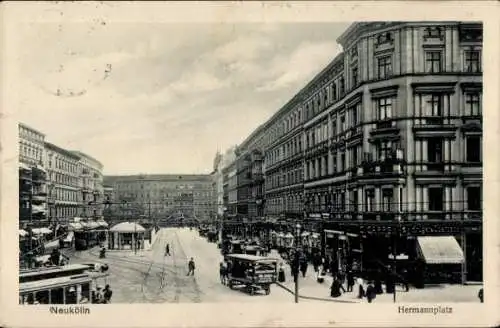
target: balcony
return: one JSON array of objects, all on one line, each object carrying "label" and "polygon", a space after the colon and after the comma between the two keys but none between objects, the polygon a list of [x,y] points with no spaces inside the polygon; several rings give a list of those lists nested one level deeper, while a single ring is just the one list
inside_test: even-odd
[{"label": "balcony", "polygon": [[393,158],[382,161],[363,162],[360,168],[357,172],[359,179],[364,181],[366,183],[399,183],[404,176],[404,172],[402,162],[400,159],[391,159]]},{"label": "balcony", "polygon": [[438,116],[427,116],[425,117],[420,117],[416,118],[416,122],[413,127],[413,131],[416,137],[426,138],[435,137],[439,137],[450,138],[455,137],[455,133],[457,129],[457,125],[453,124],[451,119],[446,117]]},{"label": "balcony", "polygon": [[400,134],[400,129],[397,125],[395,120],[385,120],[384,121],[380,121],[376,123],[376,127],[370,131],[370,142],[381,140],[391,140],[398,139]]}]

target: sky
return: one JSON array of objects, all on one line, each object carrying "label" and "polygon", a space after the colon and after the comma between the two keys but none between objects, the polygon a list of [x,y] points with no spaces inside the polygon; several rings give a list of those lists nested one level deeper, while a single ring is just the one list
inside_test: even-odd
[{"label": "sky", "polygon": [[335,40],[348,27],[349,23],[281,23],[277,24],[157,23],[110,23],[96,21],[89,23],[47,23],[25,24],[20,28],[16,62],[21,85],[18,100],[17,116],[20,121],[46,134],[46,140],[63,148],[81,151],[103,162],[105,174],[171,173],[211,173],[215,154],[241,142],[277,111],[342,50]]}]

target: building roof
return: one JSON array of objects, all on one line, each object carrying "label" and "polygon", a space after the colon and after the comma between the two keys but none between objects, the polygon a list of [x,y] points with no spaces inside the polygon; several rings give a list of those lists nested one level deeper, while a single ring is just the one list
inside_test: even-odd
[{"label": "building roof", "polygon": [[107,185],[117,182],[130,181],[130,182],[137,181],[161,181],[182,182],[186,181],[193,182],[211,182],[212,179],[210,174],[153,174],[147,175],[120,175],[114,176],[110,175],[104,176],[104,180]]},{"label": "building roof", "polygon": [[18,126],[21,127],[28,129],[45,137],[46,135],[38,130],[33,128],[30,126],[26,124],[20,122],[19,121]]},{"label": "building roof", "polygon": [[65,156],[70,157],[79,161],[80,157],[77,153],[70,151],[67,150],[49,142],[45,142],[45,146],[46,148],[57,152]]},{"label": "building roof", "polygon": [[135,223],[129,222],[122,222],[108,229],[112,232],[130,233],[139,232],[146,232],[145,228],[138,224],[134,222]]},{"label": "building roof", "polygon": [[93,161],[99,165],[102,170],[103,164],[101,162],[89,155],[79,151],[70,151],[75,154],[76,154],[81,157],[84,157]]}]

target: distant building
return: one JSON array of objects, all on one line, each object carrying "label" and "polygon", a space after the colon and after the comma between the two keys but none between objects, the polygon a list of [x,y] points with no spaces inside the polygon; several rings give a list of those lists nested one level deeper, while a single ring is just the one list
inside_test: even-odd
[{"label": "distant building", "polygon": [[174,215],[182,215],[185,217],[196,218],[202,220],[207,220],[216,216],[216,205],[215,201],[216,197],[211,175],[166,175],[141,175],[119,176],[104,176],[104,185],[113,188],[114,201],[118,209],[113,212],[120,216],[131,218],[139,216],[151,217],[153,219],[165,219]]}]

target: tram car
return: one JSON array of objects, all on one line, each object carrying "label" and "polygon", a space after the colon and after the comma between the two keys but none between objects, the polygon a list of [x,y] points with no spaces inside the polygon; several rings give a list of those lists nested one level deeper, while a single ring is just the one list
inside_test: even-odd
[{"label": "tram car", "polygon": [[72,304],[101,303],[96,296],[97,291],[106,285],[108,274],[97,268],[94,268],[90,265],[72,264],[70,265],[49,267],[20,271],[19,278],[19,304],[23,305],[40,304]]}]

